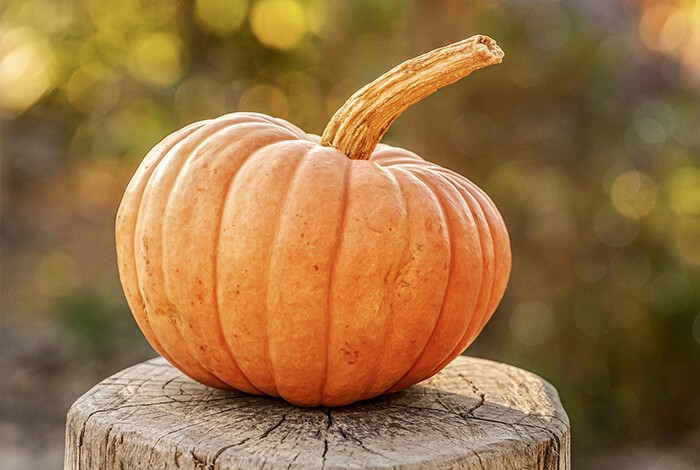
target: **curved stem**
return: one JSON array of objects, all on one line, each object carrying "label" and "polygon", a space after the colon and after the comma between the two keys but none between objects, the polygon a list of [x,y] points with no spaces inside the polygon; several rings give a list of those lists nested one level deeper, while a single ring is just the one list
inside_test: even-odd
[{"label": "curved stem", "polygon": [[402,63],[353,94],[333,116],[324,130],[321,141],[322,145],[336,148],[352,159],[369,159],[376,146],[393,121],[409,107],[441,88],[465,77],[474,71],[489,65],[500,63],[504,54],[494,40],[484,35],[476,35],[466,39],[432,51]]}]

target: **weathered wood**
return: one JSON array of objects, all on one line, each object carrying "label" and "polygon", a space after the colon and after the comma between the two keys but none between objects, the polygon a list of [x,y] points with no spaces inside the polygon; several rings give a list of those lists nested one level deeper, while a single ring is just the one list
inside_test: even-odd
[{"label": "weathered wood", "polygon": [[462,469],[569,469],[570,449],[569,421],[554,388],[538,376],[510,366],[476,358],[460,357],[435,377],[396,394],[341,408],[303,409],[279,400],[208,388],[187,378],[161,358],[154,359],[124,370],[103,381],[77,400],[68,412],[65,469],[154,468],[158,469],[343,468]]}]

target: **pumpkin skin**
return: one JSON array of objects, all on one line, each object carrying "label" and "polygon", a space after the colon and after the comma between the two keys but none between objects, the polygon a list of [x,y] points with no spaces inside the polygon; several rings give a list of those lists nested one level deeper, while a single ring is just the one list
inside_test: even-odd
[{"label": "pumpkin skin", "polygon": [[205,385],[279,397],[301,406],[339,406],[403,389],[437,373],[473,341],[495,310],[505,290],[512,263],[508,235],[499,211],[485,193],[463,176],[426,161],[408,150],[379,144],[367,160],[353,159],[286,121],[255,113],[235,113],[187,126],[164,139],[149,152],[129,183],[117,214],[116,237],[120,277],[130,309],[151,346],[184,373]]}]

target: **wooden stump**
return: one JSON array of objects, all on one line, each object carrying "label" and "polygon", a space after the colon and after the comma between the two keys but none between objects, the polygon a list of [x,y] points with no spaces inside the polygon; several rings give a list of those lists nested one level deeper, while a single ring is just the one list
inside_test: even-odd
[{"label": "wooden stump", "polygon": [[280,400],[208,388],[187,378],[161,358],[150,360],[120,372],[101,382],[76,401],[68,412],[65,469],[156,469],[345,468],[460,469],[570,469],[570,435],[568,418],[553,387],[538,376],[511,366],[476,358],[460,357],[434,378],[399,393],[341,408],[303,409]]}]

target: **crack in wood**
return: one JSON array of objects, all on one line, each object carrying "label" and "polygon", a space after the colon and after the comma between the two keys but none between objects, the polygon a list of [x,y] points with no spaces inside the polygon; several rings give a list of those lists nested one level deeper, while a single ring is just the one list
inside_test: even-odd
[{"label": "crack in wood", "polygon": [[161,387],[161,390],[165,390],[168,385],[178,378],[179,377],[175,376],[165,382],[163,384]]},{"label": "crack in wood", "polygon": [[324,437],[323,441],[323,445],[322,462],[321,468],[324,469],[326,468],[326,458],[329,446],[328,443],[328,439]]},{"label": "crack in wood", "polygon": [[354,442],[361,448],[367,452],[383,458],[383,455],[369,448],[364,444],[362,440],[353,435],[348,433],[344,428],[338,427],[338,430],[342,437],[346,439],[346,440],[350,440]]},{"label": "crack in wood", "polygon": [[257,436],[250,436],[239,441],[233,444],[226,445],[218,450],[214,455],[211,463],[212,467],[216,464],[221,455],[227,450],[232,448],[239,447],[247,443],[252,440],[263,440],[269,436],[273,431],[281,426],[286,420],[287,414],[283,414],[279,421],[267,428],[265,430],[261,435]]},{"label": "crack in wood", "polygon": [[290,470],[298,458],[301,454],[301,452],[297,452],[287,466],[287,470]]},{"label": "crack in wood", "polygon": [[322,408],[323,413],[325,414],[327,418],[326,425],[326,430],[329,430],[333,425],[332,411],[328,408]]},{"label": "crack in wood", "polygon": [[473,450],[473,452],[477,459],[481,470],[486,470],[486,467],[485,467],[481,457],[477,451],[475,450]]},{"label": "crack in wood", "polygon": [[287,414],[283,414],[281,418],[276,424],[269,428],[261,435],[259,439],[263,439],[267,438],[267,436],[282,425],[285,421],[287,416]]},{"label": "crack in wood", "polygon": [[[195,468],[205,468],[209,467],[209,464],[208,464],[206,459],[203,459],[199,456],[192,450],[189,451],[190,455],[192,458],[193,463],[195,464]],[[213,467],[213,463],[211,467],[212,469]]]}]

